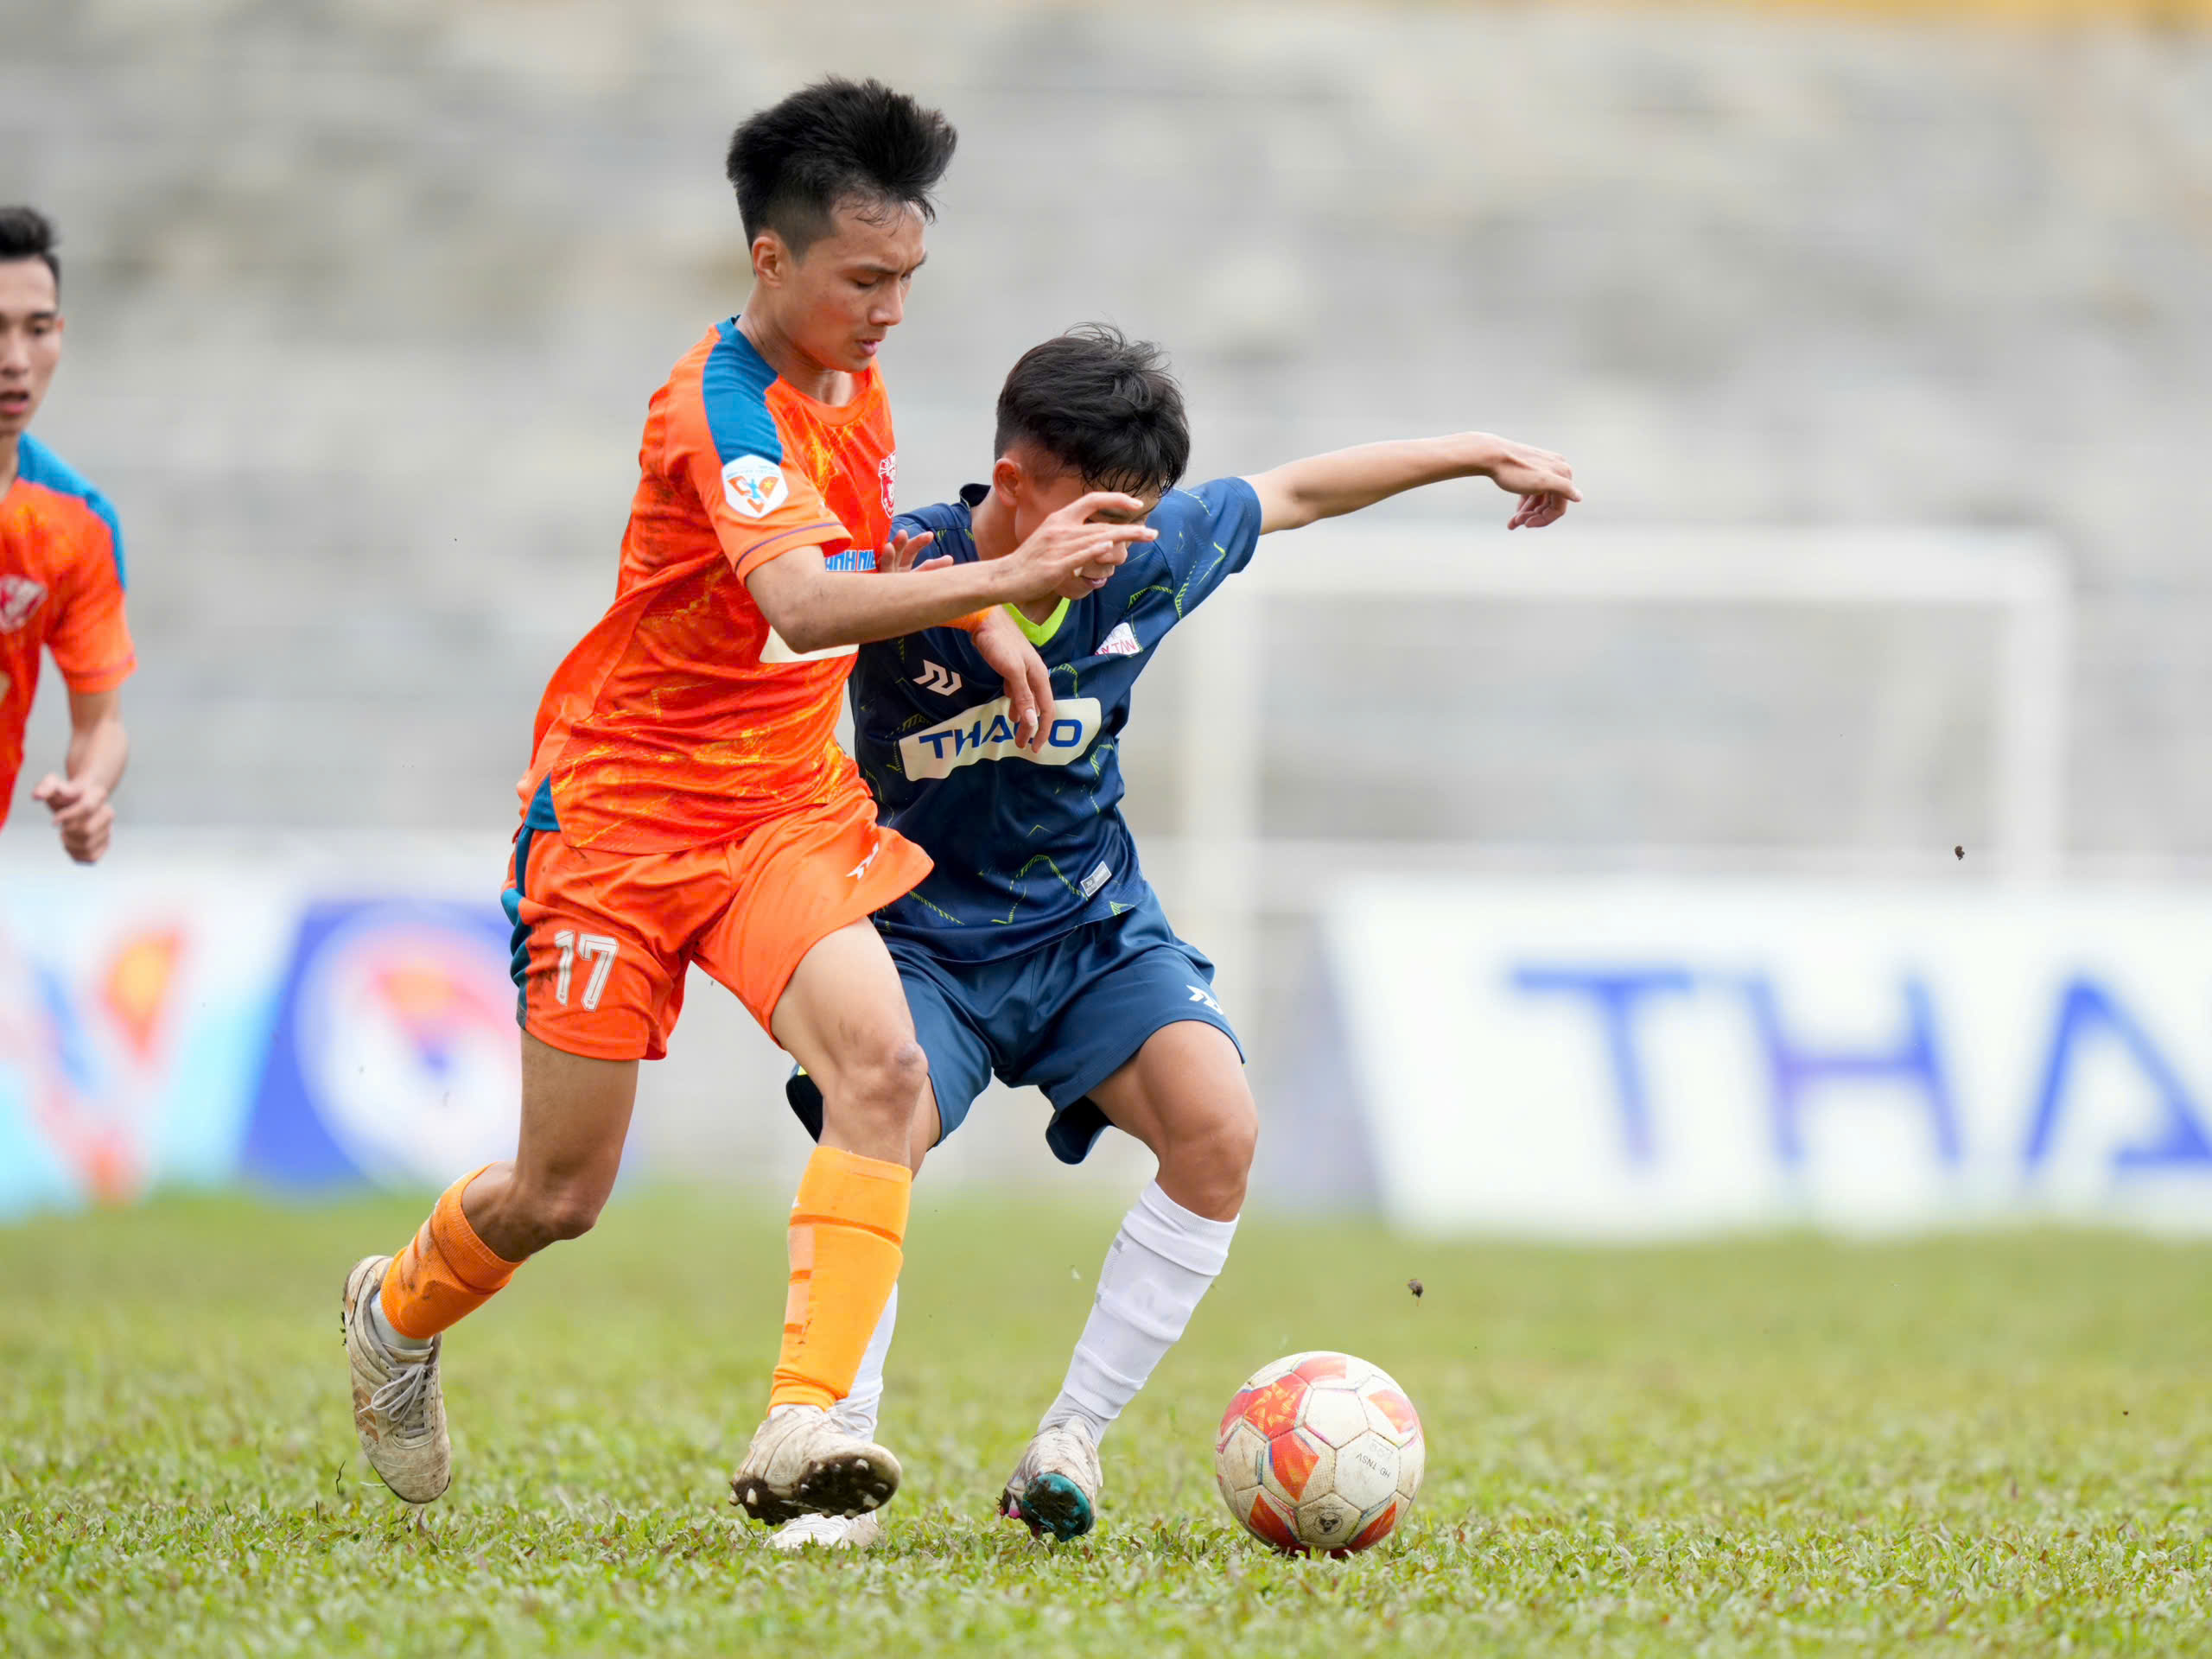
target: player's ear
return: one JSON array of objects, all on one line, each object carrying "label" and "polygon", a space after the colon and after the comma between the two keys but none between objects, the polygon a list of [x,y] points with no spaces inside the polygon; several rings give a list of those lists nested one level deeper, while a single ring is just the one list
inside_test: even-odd
[{"label": "player's ear", "polygon": [[995,491],[1011,502],[1015,501],[1026,480],[1026,474],[1020,462],[1008,455],[1001,455],[994,464],[991,480]]},{"label": "player's ear", "polygon": [[773,229],[765,229],[752,241],[750,251],[752,266],[756,280],[773,286],[779,285],[788,274],[791,262],[789,250]]}]

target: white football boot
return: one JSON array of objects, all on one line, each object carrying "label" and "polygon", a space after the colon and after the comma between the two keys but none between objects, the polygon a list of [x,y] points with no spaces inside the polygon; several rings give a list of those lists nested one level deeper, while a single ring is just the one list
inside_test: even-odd
[{"label": "white football boot", "polygon": [[881,1522],[875,1510],[849,1516],[805,1513],[785,1522],[768,1537],[769,1547],[781,1552],[795,1554],[810,1548],[860,1551],[874,1547],[881,1535]]},{"label": "white football boot", "polygon": [[1094,1525],[1096,1501],[1103,1481],[1098,1449],[1089,1426],[1078,1418],[1041,1429],[1033,1437],[1001,1494],[1000,1515],[1023,1521],[1034,1535],[1065,1541],[1089,1533]]},{"label": "white football boot", "polygon": [[847,1432],[823,1407],[794,1405],[773,1408],[753,1437],[731,1484],[734,1498],[753,1519],[774,1527],[805,1516],[849,1516],[872,1512],[891,1498],[902,1478],[899,1464],[886,1448]]},{"label": "white football boot", "polygon": [[426,1353],[417,1359],[391,1351],[378,1337],[365,1314],[366,1300],[378,1294],[392,1257],[373,1255],[358,1262],[347,1278],[341,1305],[341,1331],[351,1368],[354,1421],[362,1450],[372,1468],[394,1494],[410,1503],[429,1503],[443,1494],[450,1482],[450,1446],[439,1375],[440,1338],[433,1338]]}]

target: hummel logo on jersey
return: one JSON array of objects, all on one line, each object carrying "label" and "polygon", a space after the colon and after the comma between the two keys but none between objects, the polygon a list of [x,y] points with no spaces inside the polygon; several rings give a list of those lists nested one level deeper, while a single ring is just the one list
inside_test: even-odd
[{"label": "hummel logo on jersey", "polygon": [[10,575],[0,578],[0,632],[14,632],[28,621],[47,595],[48,589],[41,584],[24,577]]},{"label": "hummel logo on jersey", "polygon": [[925,658],[924,672],[911,682],[931,692],[948,696],[957,695],[963,688],[964,683],[962,677],[934,661]]},{"label": "hummel logo on jersey", "polygon": [[788,486],[781,466],[764,456],[747,454],[729,461],[722,469],[726,499],[734,511],[753,519],[764,518],[787,499]]},{"label": "hummel logo on jersey", "polygon": [[917,781],[946,779],[955,771],[983,760],[1017,760],[1049,766],[1065,766],[1084,753],[1103,729],[1103,707],[1096,698],[1057,698],[1041,753],[1020,748],[1007,701],[1004,696],[970,709],[899,741],[900,762],[906,778]]},{"label": "hummel logo on jersey", "polygon": [[857,881],[867,874],[882,849],[880,837],[865,859],[860,864],[849,873],[849,878]]},{"label": "hummel logo on jersey", "polygon": [[1142,647],[1128,622],[1124,621],[1112,629],[1099,646],[1097,654],[1132,656],[1141,653]]},{"label": "hummel logo on jersey", "polygon": [[1223,1013],[1221,1006],[1208,988],[1194,984],[1186,983],[1186,988],[1191,992],[1191,1002],[1202,1004],[1217,1014]]}]

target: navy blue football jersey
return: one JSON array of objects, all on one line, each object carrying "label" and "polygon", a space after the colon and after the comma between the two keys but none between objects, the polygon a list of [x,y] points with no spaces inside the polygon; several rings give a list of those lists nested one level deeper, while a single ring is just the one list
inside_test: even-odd
[{"label": "navy blue football jersey", "polygon": [[[1166,633],[1253,555],[1260,531],[1260,504],[1246,481],[1230,477],[1167,494],[1147,519],[1158,538],[1136,545],[1107,585],[1081,600],[1066,601],[1044,626],[1024,623],[1052,675],[1057,709],[1041,753],[1019,749],[1001,681],[960,630],[943,627],[861,647],[850,682],[857,760],[887,822],[931,853],[937,868],[919,887],[876,914],[878,928],[951,959],[981,962],[1031,950],[1077,926],[1124,912],[1149,895],[1131,835],[1118,809],[1124,791],[1117,750],[1136,681]],[[976,560],[971,516],[988,490],[969,485],[957,500],[897,517],[895,530],[936,536],[925,556]]]}]

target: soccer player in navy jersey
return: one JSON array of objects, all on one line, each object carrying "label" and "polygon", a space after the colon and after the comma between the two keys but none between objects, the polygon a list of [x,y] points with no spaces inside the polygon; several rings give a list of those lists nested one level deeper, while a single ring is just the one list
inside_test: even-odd
[{"label": "soccer player in navy jersey", "polygon": [[[896,520],[900,562],[965,563],[1005,556],[1045,518],[1092,490],[1134,496],[1154,536],[1115,571],[1071,580],[1054,602],[1012,608],[1052,674],[1054,715],[1041,747],[1022,747],[996,677],[959,631],[939,627],[862,647],[851,681],[857,760],[887,822],[931,853],[933,872],[874,917],[899,969],[930,1072],[910,1159],[960,1126],[990,1075],[1042,1090],[1053,1108],[1046,1138],[1063,1162],[1079,1163],[1109,1124],[1141,1139],[1157,1156],[1158,1171],[1121,1224],[1064,1384],[1005,1488],[1001,1511],[1061,1540],[1090,1531],[1101,1480],[1098,1441],[1180,1333],[1225,1261],[1250,1171],[1258,1122],[1235,1032],[1213,995],[1211,963],[1175,933],[1144,875],[1124,818],[1117,751],[1136,682],[1166,633],[1253,556],[1260,536],[1350,512],[1428,483],[1481,475],[1520,498],[1511,527],[1548,525],[1580,498],[1561,456],[1478,432],[1361,447],[1179,489],[1190,444],[1180,392],[1154,346],[1091,326],[1037,346],[1018,362],[1001,391],[991,480]],[[872,1437],[896,1305],[883,1313],[851,1394],[836,1408],[856,1438]],[[871,1515],[798,1516],[773,1536],[778,1545],[864,1547],[878,1535]],[[803,1072],[791,1080],[792,1108],[819,1135],[820,1096]]]}]

